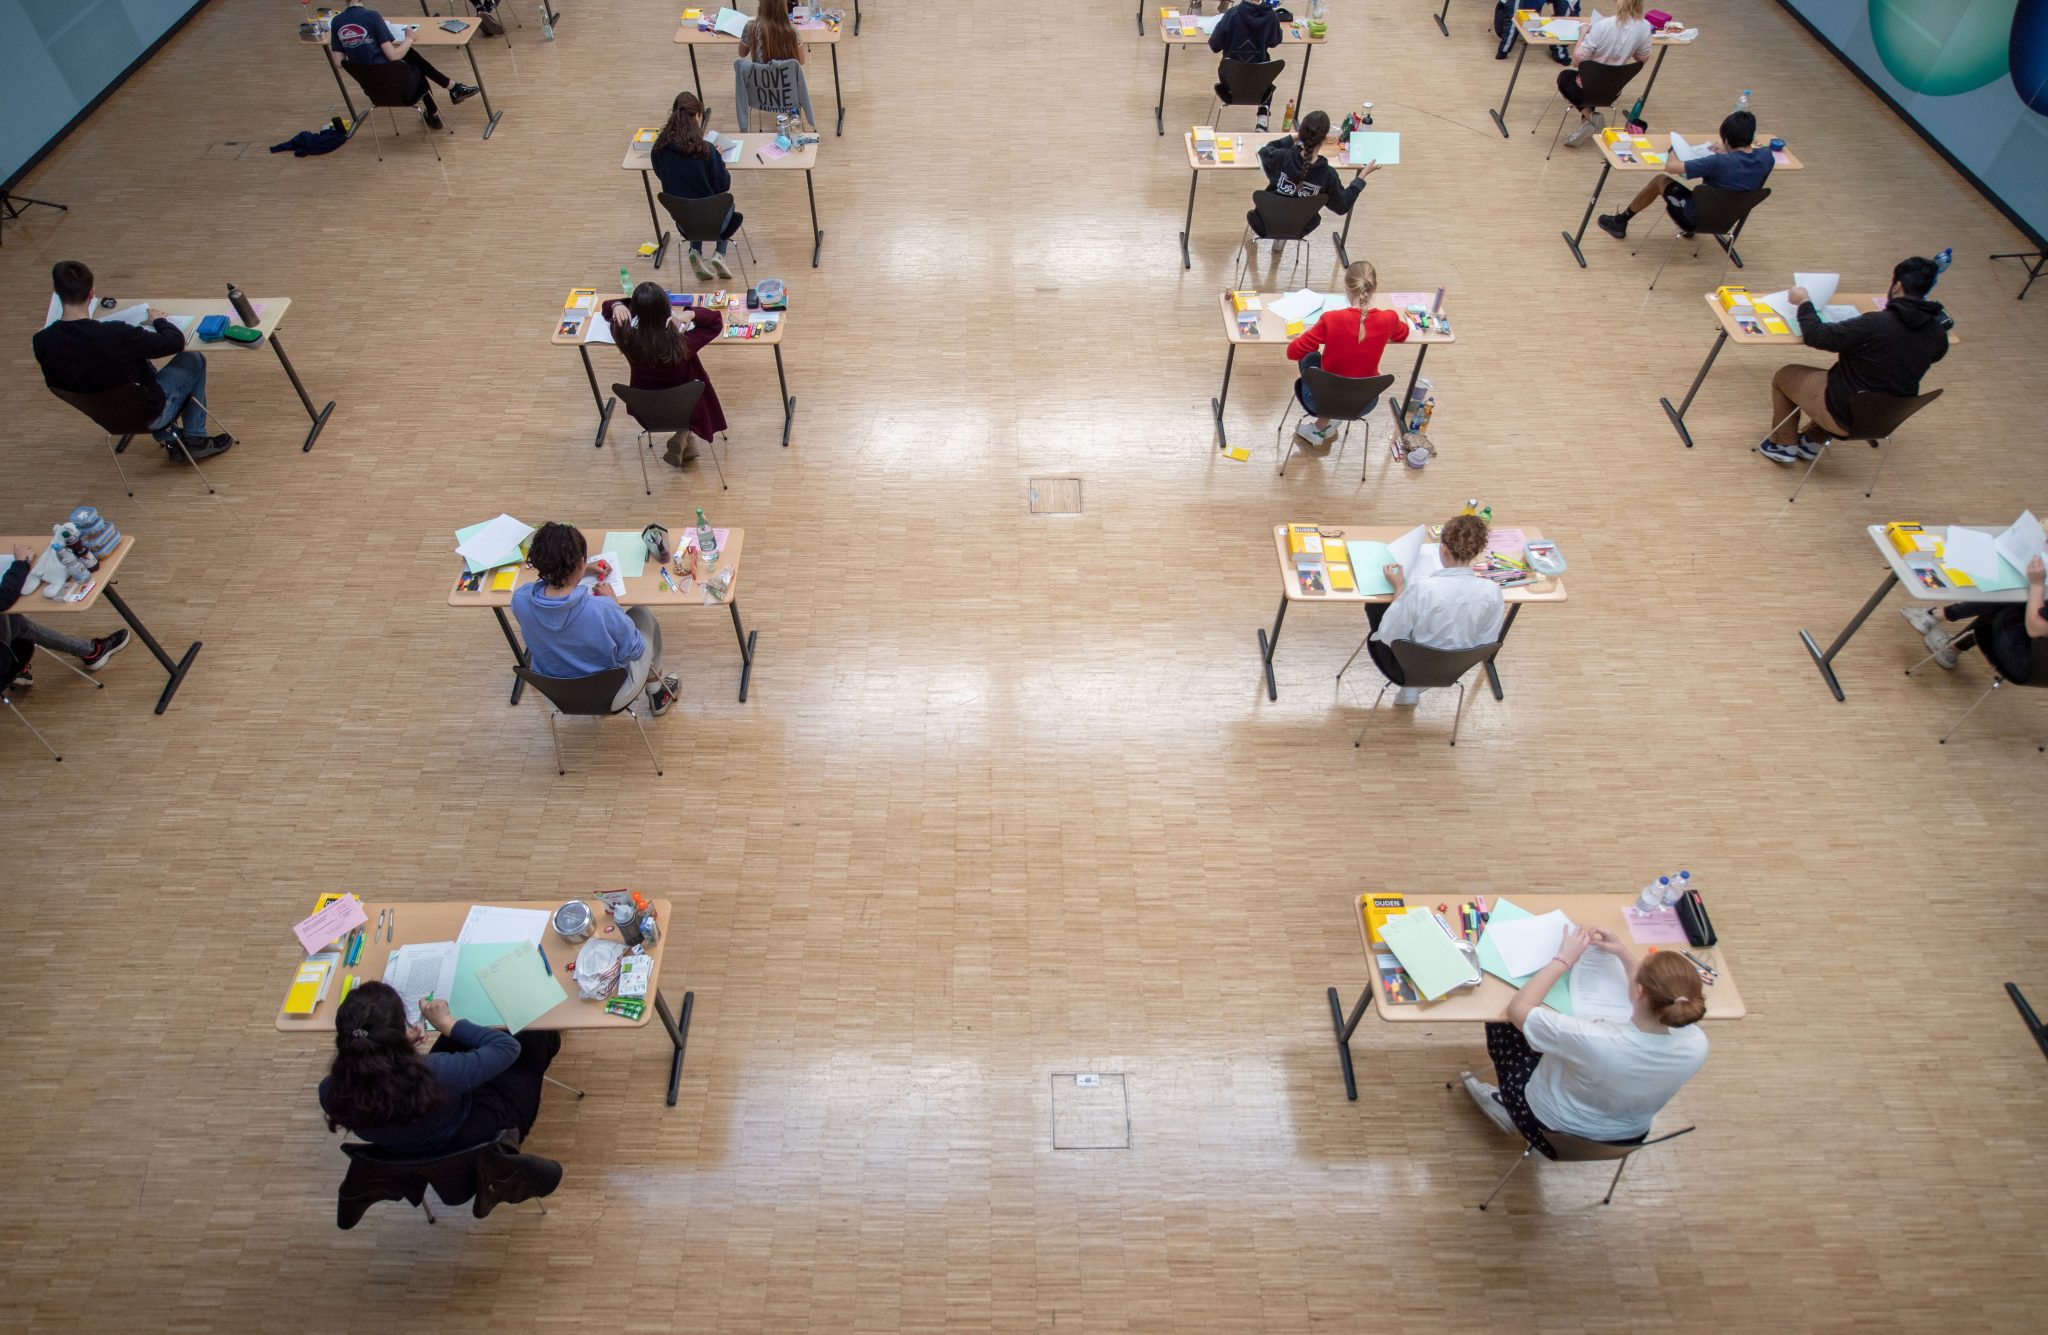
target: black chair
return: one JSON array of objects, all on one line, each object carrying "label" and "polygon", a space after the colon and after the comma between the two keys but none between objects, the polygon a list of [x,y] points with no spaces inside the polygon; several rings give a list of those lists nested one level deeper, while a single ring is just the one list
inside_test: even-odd
[{"label": "black chair", "polygon": [[1209,123],[1215,126],[1222,107],[1266,105],[1273,94],[1286,62],[1277,60],[1255,63],[1224,59],[1219,64],[1219,82],[1225,92],[1213,100]]},{"label": "black chair", "polygon": [[[1604,123],[1604,113],[1618,102],[1623,91],[1643,68],[1641,62],[1630,62],[1621,66],[1585,61],[1578,69],[1582,101],[1578,107],[1595,113],[1595,124]],[[1545,160],[1550,160],[1573,106],[1566,101]],[[1532,127],[1532,136],[1540,126],[1541,112]],[[1558,100],[1564,101],[1561,91]]]},{"label": "black chair", "polygon": [[[62,756],[26,717],[8,694],[14,679],[31,666],[37,646],[31,645],[28,659],[18,663],[14,661],[11,650],[5,642],[0,642],[0,706],[5,706],[50,753],[54,762],[61,762]],[[60,656],[44,650],[44,655],[85,680],[97,689],[104,689],[104,682],[67,662]]]},{"label": "black chair", "polygon": [[[90,418],[106,432],[110,449],[128,495],[132,498],[134,493],[119,459],[135,436],[149,434],[159,410],[151,409],[149,394],[139,382],[131,382],[107,391],[81,393],[51,388],[54,395]],[[182,435],[172,428],[178,451],[195,470],[211,495],[216,492],[183,442]],[[211,420],[219,421],[203,400],[197,400]]]},{"label": "black chair", "polygon": [[[399,137],[394,109],[417,107],[430,92],[425,77],[416,67],[403,61],[368,64],[343,61],[340,67],[357,83],[373,107],[387,108],[395,139]],[[441,157],[430,133],[428,138],[438,162]],[[377,158],[381,161],[381,148],[377,148]]]},{"label": "black chair", "polygon": [[1321,192],[1307,197],[1281,195],[1269,190],[1258,190],[1252,195],[1253,207],[1246,215],[1247,223],[1244,250],[1240,257],[1240,266],[1232,287],[1242,287],[1250,258],[1258,240],[1299,243],[1294,266],[1290,267],[1289,282],[1293,279],[1294,272],[1306,258],[1309,247],[1306,239],[1319,225],[1326,198]]},{"label": "black chair", "polygon": [[[1937,741],[1942,745],[1955,734],[1971,714],[2006,683],[2024,687],[2048,687],[2048,638],[2031,640],[2031,666],[2029,678],[2023,682],[2007,678],[1994,661],[1992,682]],[[1954,639],[1952,647],[1959,651],[1972,647],[1975,631],[1966,631]],[[1935,656],[1932,652],[1905,670],[1905,675],[1911,676]],[[1989,651],[1980,642],[1975,645],[1982,650],[1987,663],[1992,661]],[[2048,743],[2037,744],[2037,751],[2048,751]]]},{"label": "black chair", "polygon": [[659,778],[663,773],[661,764],[634,703],[640,696],[636,695],[624,705],[614,708],[613,701],[629,679],[628,668],[620,667],[578,678],[559,678],[546,676],[520,666],[514,670],[520,679],[533,687],[552,707],[548,720],[558,764],[558,776],[566,774],[555,721],[557,715],[604,717],[623,712],[633,718]]},{"label": "black chair", "polygon": [[[1690,236],[1712,236],[1739,269],[1744,266],[1733,244],[1750,213],[1773,193],[1769,186],[1746,192],[1725,191],[1713,186],[1701,185],[1693,189],[1694,223]],[[1666,254],[1649,286],[1653,290],[1677,243],[1688,235],[1673,218],[1674,234]],[[1639,253],[1643,243],[1639,242],[1632,254]]]},{"label": "black chair", "polygon": [[[1318,367],[1304,366],[1300,370],[1301,382],[1316,405],[1313,415],[1345,423],[1339,446],[1340,453],[1354,423],[1367,419],[1395,378],[1391,375],[1357,378],[1340,376]],[[1295,404],[1291,402],[1283,408],[1276,434],[1277,473],[1283,476],[1297,437],[1289,432],[1284,449],[1277,433],[1286,431],[1286,424]],[[1370,458],[1370,421],[1366,423],[1367,438],[1362,450],[1361,483],[1365,480]],[[1307,403],[1299,405],[1306,412]]]},{"label": "black chair", "polygon": [[[1852,396],[1849,428],[1841,433],[1829,431],[1815,422],[1813,426],[1828,438],[1809,465],[1788,501],[1793,503],[1825,453],[1827,445],[1837,440],[1861,439],[1877,450],[1912,416],[1941,396],[1943,390],[1937,389],[1929,393],[1916,396],[1894,396],[1872,391],[1861,391]],[[1871,496],[1884,466],[1885,457],[1880,451],[1877,464],[1865,494]],[[1785,421],[1798,417],[1800,411],[1796,406],[1790,415],[1773,426],[1773,433]]]},{"label": "black chair", "polygon": [[[750,240],[744,232],[743,215],[734,211],[735,196],[729,192],[698,199],[683,199],[661,191],[656,197],[677,226],[679,243],[715,243],[728,240],[735,234],[745,241],[750,259],[753,253]],[[741,261],[741,281],[751,287],[745,261]]]},{"label": "black chair", "polygon": [[[1392,641],[1388,646],[1404,675],[1403,688],[1430,689],[1455,685],[1458,690],[1458,703],[1449,744],[1454,748],[1461,723],[1466,690],[1464,678],[1469,671],[1495,656],[1501,646],[1501,640],[1464,650],[1443,650],[1426,647],[1405,639]],[[1337,674],[1339,680],[1371,638],[1368,634]],[[1385,692],[1394,682],[1384,682],[1372,705],[1375,710]],[[1354,741],[1354,747],[1362,745],[1363,736],[1370,726],[1369,722]]]},{"label": "black chair", "polygon": [[[442,1196],[445,1205],[474,1201],[472,1215],[483,1218],[501,1202],[534,1199],[542,1215],[549,1213],[541,1197],[557,1189],[562,1173],[559,1162],[518,1153],[519,1133],[509,1128],[487,1142],[429,1154],[402,1154],[359,1142],[343,1142],[340,1147],[352,1166],[337,1193],[337,1225],[344,1229],[352,1228],[375,1202],[403,1199],[418,1204],[430,1225],[439,1221],[426,1199],[429,1187]],[[522,1169],[539,1171],[521,1182]]]},{"label": "black chair", "polygon": [[[1546,1131],[1545,1138],[1551,1144],[1558,1162],[1618,1161],[1616,1171],[1600,1204],[1609,1205],[1629,1158],[1649,1147],[1668,1142],[1696,1130],[1696,1125],[1688,1127],[1633,1144],[1619,1144],[1590,1140],[1560,1132]],[[1534,1146],[1525,1144],[1523,1152],[1478,1208],[1484,1212],[1517,1170],[1539,1154]]]},{"label": "black chair", "polygon": [[[612,384],[612,391],[640,427],[646,446],[640,453],[645,490],[651,496],[645,454],[652,449],[653,435],[663,432],[686,432],[705,388],[703,381],[692,381],[680,386],[659,390],[643,390],[619,383]],[[723,489],[727,489],[714,442],[707,441]]]}]

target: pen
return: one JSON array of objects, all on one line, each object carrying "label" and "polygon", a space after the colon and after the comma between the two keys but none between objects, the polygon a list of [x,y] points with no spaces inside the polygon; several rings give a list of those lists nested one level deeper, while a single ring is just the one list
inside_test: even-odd
[{"label": "pen", "polygon": [[552,967],[548,960],[544,949],[537,946],[537,950],[544,966],[549,975],[552,976]]}]

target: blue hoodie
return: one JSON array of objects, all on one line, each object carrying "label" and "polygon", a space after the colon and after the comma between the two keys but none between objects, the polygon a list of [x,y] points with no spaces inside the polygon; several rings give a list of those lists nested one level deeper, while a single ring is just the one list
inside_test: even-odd
[{"label": "blue hoodie", "polygon": [[515,589],[511,607],[519,622],[531,660],[531,669],[546,676],[568,678],[584,676],[624,666],[642,656],[646,649],[644,638],[612,598],[597,596],[580,584],[563,597],[548,596],[545,584],[536,581]]}]

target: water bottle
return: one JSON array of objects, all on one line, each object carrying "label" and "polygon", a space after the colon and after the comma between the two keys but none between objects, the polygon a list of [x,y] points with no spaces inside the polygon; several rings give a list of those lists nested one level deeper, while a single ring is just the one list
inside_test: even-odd
[{"label": "water bottle", "polygon": [[1670,876],[1661,876],[1642,889],[1634,906],[1636,912],[1647,915],[1663,905],[1665,895],[1670,890],[1671,880]]},{"label": "water bottle", "polygon": [[1940,275],[1946,272],[1950,266],[1953,254],[1953,247],[1945,247],[1933,258],[1937,271],[1937,283]]},{"label": "water bottle", "polygon": [[1681,870],[1671,879],[1671,883],[1661,900],[1661,907],[1671,907],[1676,905],[1691,888],[1691,877],[1689,871]]},{"label": "water bottle", "polygon": [[555,40],[554,28],[552,22],[553,14],[545,0],[544,0],[541,7],[542,19],[542,36],[544,41],[551,42]]},{"label": "water bottle", "polygon": [[1746,110],[1751,100],[1752,90],[1744,89],[1738,98],[1732,110],[1739,112]]},{"label": "water bottle", "polygon": [[228,299],[237,316],[247,328],[255,329],[259,323],[259,317],[249,300],[235,284],[231,282],[227,285]]},{"label": "water bottle", "polygon": [[627,269],[623,266],[619,271],[619,278],[623,297],[629,298],[633,295],[634,287]]},{"label": "water bottle", "polygon": [[612,910],[614,922],[620,934],[622,943],[629,948],[641,944],[641,939],[638,924],[638,916],[631,901],[620,901]]},{"label": "water bottle", "polygon": [[696,511],[696,530],[699,551],[707,570],[716,565],[718,554],[718,546],[714,531],[705,516],[704,510],[700,506]]}]

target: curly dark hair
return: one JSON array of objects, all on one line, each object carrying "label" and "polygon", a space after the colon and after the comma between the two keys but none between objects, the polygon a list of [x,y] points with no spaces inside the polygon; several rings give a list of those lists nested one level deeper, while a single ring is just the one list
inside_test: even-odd
[{"label": "curly dark hair", "polygon": [[547,584],[559,587],[576,578],[588,553],[587,543],[582,533],[572,526],[549,522],[541,525],[533,534],[528,547],[527,561]]},{"label": "curly dark hair", "polygon": [[448,1097],[440,1082],[414,1048],[408,1033],[404,1003],[398,992],[383,982],[365,981],[344,998],[336,1013],[336,1048],[324,1101],[330,1130],[408,1126],[443,1108]]},{"label": "curly dark hair", "polygon": [[1441,529],[1441,541],[1454,562],[1466,565],[1477,558],[1485,548],[1489,534],[1488,524],[1477,515],[1462,514],[1449,519]]}]

